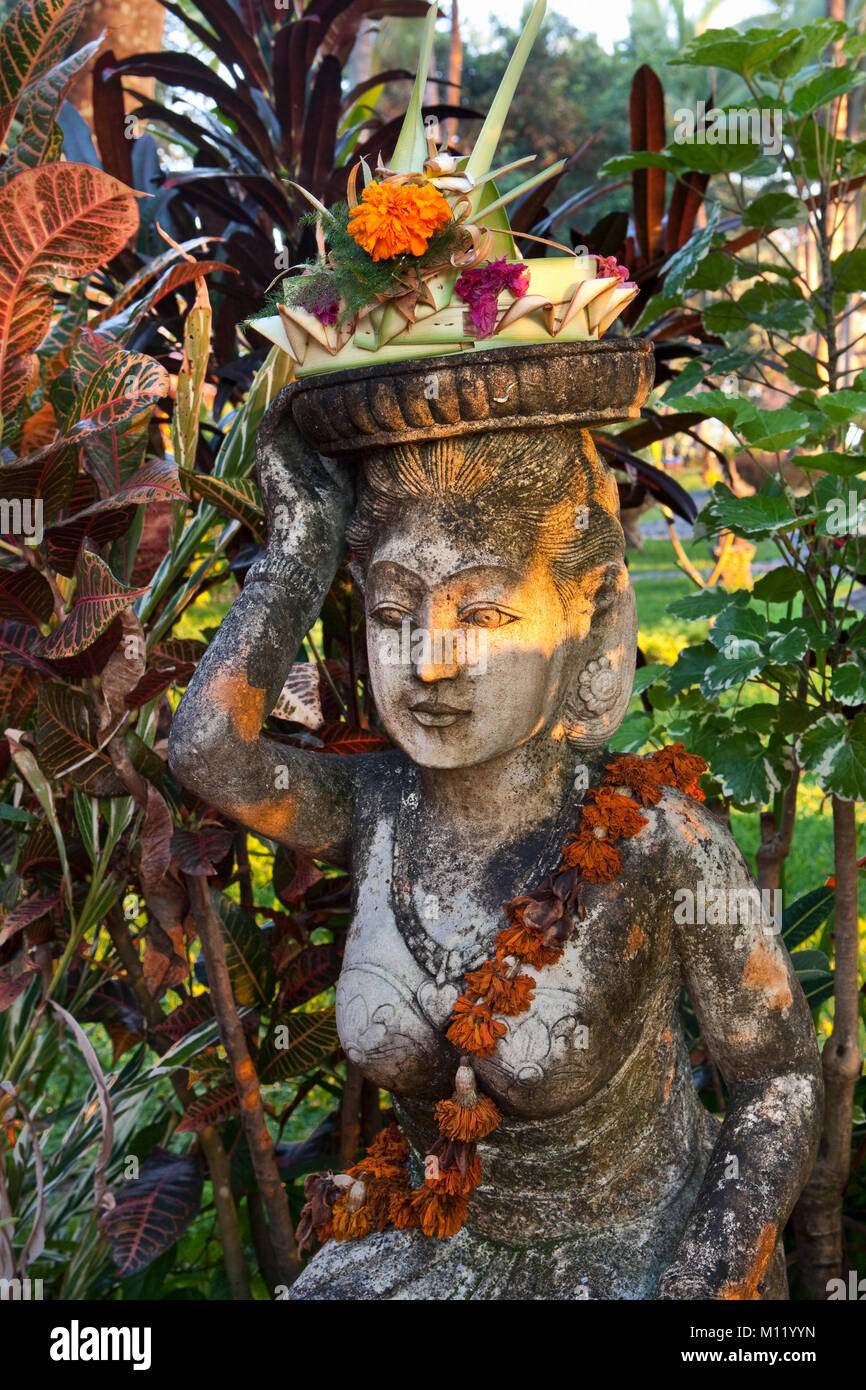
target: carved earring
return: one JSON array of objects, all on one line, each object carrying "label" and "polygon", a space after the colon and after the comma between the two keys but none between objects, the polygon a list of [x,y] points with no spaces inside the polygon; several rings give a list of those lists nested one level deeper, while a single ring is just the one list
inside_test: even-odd
[{"label": "carved earring", "polygon": [[621,681],[614,670],[610,661],[605,655],[589,662],[579,675],[577,684],[576,701],[585,712],[597,715],[605,713],[616,703],[620,692]]}]

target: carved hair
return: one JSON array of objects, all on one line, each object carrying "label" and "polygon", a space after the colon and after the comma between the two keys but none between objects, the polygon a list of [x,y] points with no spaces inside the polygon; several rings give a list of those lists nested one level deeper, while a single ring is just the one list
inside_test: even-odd
[{"label": "carved hair", "polygon": [[410,504],[432,501],[484,528],[506,520],[536,555],[547,562],[569,626],[587,597],[586,576],[596,570],[599,584],[590,592],[596,611],[605,610],[604,621],[595,625],[586,642],[588,658],[595,664],[589,683],[585,670],[568,699],[565,714],[566,733],[583,748],[603,744],[624,717],[630,694],[634,665],[634,602],[624,565],[625,542],[619,518],[618,493],[612,474],[598,456],[588,432],[566,425],[475,434],[389,446],[365,457],[356,512],[346,532],[354,553],[353,574],[362,583],[380,536],[401,520]]},{"label": "carved hair", "polygon": [[620,522],[617,489],[610,470],[602,463],[587,432],[574,427],[561,426],[438,439],[385,448],[365,459],[357,509],[346,534],[363,577],[380,534],[398,521],[408,504],[424,500],[441,502],[457,515],[466,511],[476,521],[520,523],[521,534],[530,538],[533,552],[548,562],[564,608],[568,610],[578,578],[605,560],[623,560],[625,544]]}]

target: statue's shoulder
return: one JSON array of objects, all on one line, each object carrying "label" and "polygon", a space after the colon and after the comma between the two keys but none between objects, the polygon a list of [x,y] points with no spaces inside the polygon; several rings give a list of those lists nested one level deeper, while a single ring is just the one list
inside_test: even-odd
[{"label": "statue's shoulder", "polygon": [[694,877],[718,876],[733,869],[748,872],[742,853],[731,830],[726,809],[720,804],[707,804],[684,792],[670,787],[662,787],[660,801],[642,811],[648,821],[647,827],[632,842],[640,851],[657,876],[666,877],[673,875],[679,882]]}]

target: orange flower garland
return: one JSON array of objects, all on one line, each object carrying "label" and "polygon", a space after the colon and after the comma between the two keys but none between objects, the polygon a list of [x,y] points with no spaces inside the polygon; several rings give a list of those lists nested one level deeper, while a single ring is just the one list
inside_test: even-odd
[{"label": "orange flower garland", "polygon": [[406,252],[417,258],[425,253],[432,235],[452,220],[452,210],[442,193],[431,183],[412,184],[392,179],[382,182],[371,182],[362,192],[360,202],[350,210],[348,228],[350,235],[376,261],[393,258]]},{"label": "orange flower garland", "polygon": [[[407,1167],[409,1146],[396,1123],[377,1136],[362,1159],[344,1175],[310,1175],[305,1184],[306,1202],[297,1231],[300,1249],[318,1240],[359,1238],[392,1223],[398,1230],[419,1227],[425,1235],[442,1239],[457,1233],[467,1216],[469,1196],[483,1178],[475,1144],[497,1128],[502,1118],[493,1100],[478,1092],[470,1057],[489,1058],[508,1026],[495,1016],[514,1017],[530,1009],[536,980],[522,971],[525,965],[537,969],[559,960],[574,929],[573,910],[582,918],[581,884],[609,881],[623,869],[616,842],[636,836],[648,821],[639,808],[659,803],[662,787],[672,787],[699,801],[705,798],[698,781],[707,766],[702,758],[688,754],[680,742],[645,757],[623,755],[607,765],[600,788],[588,790],[578,830],[563,847],[561,865],[531,894],[522,895],[503,905],[509,924],[495,936],[495,956],[465,976],[465,991],[457,999],[445,1037],[465,1054],[458,1069],[452,1099],[439,1101],[435,1111],[439,1134],[426,1157],[424,1184],[412,1190]],[[617,789],[624,787],[638,800]]]}]

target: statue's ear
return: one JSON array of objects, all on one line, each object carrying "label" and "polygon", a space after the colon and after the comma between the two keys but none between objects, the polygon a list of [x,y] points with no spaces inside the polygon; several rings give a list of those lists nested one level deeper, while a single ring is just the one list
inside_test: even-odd
[{"label": "statue's ear", "polygon": [[606,562],[585,578],[595,589],[592,615],[588,632],[581,642],[578,668],[563,711],[563,723],[567,737],[579,748],[591,749],[603,746],[623,721],[630,701],[635,669],[637,637],[637,618],[635,600],[627,569],[620,560]]}]

